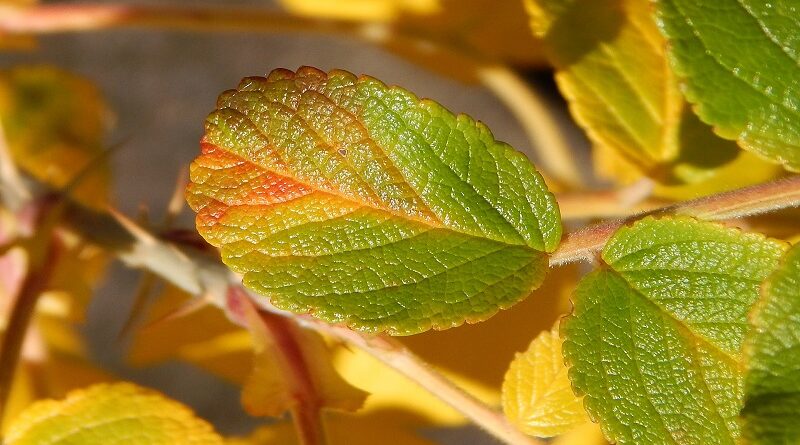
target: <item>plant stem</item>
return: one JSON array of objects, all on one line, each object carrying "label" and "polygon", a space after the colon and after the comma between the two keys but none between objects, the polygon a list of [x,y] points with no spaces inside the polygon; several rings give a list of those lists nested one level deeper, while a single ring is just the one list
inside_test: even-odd
[{"label": "plant stem", "polygon": [[52,240],[52,226],[45,224],[43,230],[37,232],[27,245],[29,268],[16,298],[10,311],[0,346],[0,424],[4,420],[7,402],[12,388],[13,380],[19,363],[22,346],[39,297],[46,288],[55,266],[56,260],[56,254],[55,244]]},{"label": "plant stem", "polygon": [[558,248],[550,257],[550,265],[554,266],[582,260],[591,261],[618,229],[625,225],[648,215],[662,216],[672,214],[693,216],[704,220],[715,221],[732,219],[755,215],[775,210],[800,206],[800,175],[794,175],[787,178],[697,199],[635,215],[622,219],[591,226],[567,235]]},{"label": "plant stem", "polygon": [[309,317],[302,317],[301,322],[314,329],[362,349],[386,365],[402,374],[461,413],[468,419],[504,443],[519,445],[538,445],[544,442],[523,434],[512,425],[508,421],[502,414],[486,405],[454,384],[397,341],[384,335],[372,337],[367,337],[344,327],[331,325]]},{"label": "plant stem", "polygon": [[[321,403],[318,397],[314,382],[309,372],[308,366],[297,339],[296,330],[301,329],[289,318],[281,316],[275,313],[259,310],[257,314],[268,336],[272,339],[279,353],[279,357],[273,358],[280,361],[286,369],[285,375],[290,382],[296,402],[291,412],[298,438],[301,445],[323,445],[327,443],[325,431],[321,415]],[[253,301],[243,288],[236,286],[232,286],[231,291],[241,293],[244,298]]]},{"label": "plant stem", "polygon": [[[148,269],[180,288],[194,295],[205,296],[221,307],[225,307],[226,293],[231,285],[240,286],[240,279],[232,275],[219,260],[195,251],[182,251],[172,244],[162,241],[123,216],[97,213],[69,200],[63,219],[70,227],[88,240],[116,253],[127,264]],[[593,226],[568,235],[551,258],[551,264],[559,264],[582,259],[591,259],[620,226],[649,214],[685,214],[711,219],[724,219],[755,214],[800,205],[800,175],[786,179],[695,200],[621,220]],[[364,350],[408,377],[466,415],[477,424],[508,443],[536,444],[540,442],[522,435],[509,426],[503,416],[465,393],[403,347],[384,337],[368,337],[345,328],[330,325],[309,317],[295,316],[264,305],[265,298],[253,299],[264,308],[289,317],[295,317],[308,325]]]}]

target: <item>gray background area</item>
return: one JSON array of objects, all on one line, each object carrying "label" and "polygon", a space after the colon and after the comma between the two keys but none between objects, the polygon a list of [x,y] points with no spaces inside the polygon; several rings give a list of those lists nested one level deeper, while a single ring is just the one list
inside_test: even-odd
[{"label": "gray background area", "polygon": [[[0,55],[0,68],[20,63],[52,63],[96,81],[114,112],[116,124],[109,136],[109,145],[125,139],[125,147],[114,155],[115,195],[119,209],[126,214],[134,214],[144,204],[157,220],[162,213],[174,185],[176,173],[196,156],[204,118],[213,109],[217,93],[235,86],[243,76],[264,74],[276,67],[296,68],[302,65],[312,65],[324,69],[341,68],[357,73],[368,73],[390,84],[399,84],[423,97],[434,98],[453,111],[466,113],[486,123],[498,138],[531,155],[530,145],[521,128],[504,106],[482,87],[464,85],[432,73],[381,49],[361,42],[328,36],[292,34],[215,33],[207,34],[148,30],[144,31],[123,30],[48,36],[40,40],[40,47],[36,52]],[[194,407],[199,415],[211,421],[224,433],[243,433],[262,421],[248,417],[240,408],[238,389],[187,365],[171,363],[143,370],[126,367],[123,360],[125,344],[116,338],[124,322],[138,278],[137,272],[114,266],[90,307],[86,330],[93,356],[119,376],[154,387]],[[457,431],[429,430],[422,434],[440,443],[459,444],[486,444],[495,442],[472,426]],[[546,74],[529,75],[546,93],[563,118],[566,113]],[[192,217],[185,211],[180,220],[182,226],[191,227]]]}]

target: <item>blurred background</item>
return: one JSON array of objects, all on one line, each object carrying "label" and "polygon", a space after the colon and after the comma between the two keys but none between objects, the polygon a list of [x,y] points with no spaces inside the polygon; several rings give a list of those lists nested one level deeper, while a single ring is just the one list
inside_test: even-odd
[{"label": "blurred background", "polygon": [[[358,74],[365,73],[439,102],[452,111],[466,113],[486,123],[498,139],[506,141],[538,162],[530,138],[508,107],[480,82],[469,65],[460,66],[461,58],[443,53],[416,40],[439,39],[479,63],[505,62],[531,86],[558,119],[578,157],[586,157],[587,143],[571,123],[540,50],[531,35],[521,0],[433,1],[337,1],[263,0],[208,2],[174,0],[132,4],[183,7],[257,8],[261,11],[293,13],[304,22],[298,29],[269,32],[262,30],[172,30],[162,26],[56,33],[39,37],[31,49],[0,53],[0,68],[26,64],[56,65],[93,81],[105,97],[111,114],[107,145],[123,144],[113,156],[113,203],[123,214],[136,215],[145,207],[155,222],[163,215],[179,172],[197,155],[205,116],[213,109],[218,93],[235,86],[243,76],[263,75],[277,67],[293,69],[306,64],[325,70],[340,68]],[[130,310],[140,274],[116,264],[102,283],[90,305],[84,330],[92,357],[117,376],[150,386],[186,403],[225,434],[244,434],[265,421],[245,415],[239,403],[239,388],[196,367],[175,360],[145,368],[129,366],[125,356],[129,338],[118,338]],[[486,323],[404,339],[418,354],[444,368],[454,370],[483,387],[498,389],[505,370],[515,351],[522,351],[540,330],[549,328],[558,311],[558,289],[547,286],[539,292],[542,298],[530,298],[512,312],[503,313]],[[444,427],[421,422],[422,435],[441,444],[487,444],[495,441],[472,426]],[[400,27],[413,45],[384,45]],[[330,21],[348,23],[346,32],[321,33]],[[193,228],[193,214],[184,210],[176,225]]]}]

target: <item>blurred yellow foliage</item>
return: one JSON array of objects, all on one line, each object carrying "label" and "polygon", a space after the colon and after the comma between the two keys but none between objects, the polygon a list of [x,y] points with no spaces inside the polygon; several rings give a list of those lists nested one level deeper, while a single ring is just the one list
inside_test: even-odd
[{"label": "blurred yellow foliage", "polygon": [[176,444],[211,445],[222,444],[222,439],[215,433],[210,425],[196,417],[188,408],[153,391],[126,383],[96,385],[83,390],[72,391],[64,400],[45,400],[37,402],[20,414],[6,430],[4,436],[7,445],[37,445],[54,442],[87,445],[125,445],[129,444],[172,445]]}]

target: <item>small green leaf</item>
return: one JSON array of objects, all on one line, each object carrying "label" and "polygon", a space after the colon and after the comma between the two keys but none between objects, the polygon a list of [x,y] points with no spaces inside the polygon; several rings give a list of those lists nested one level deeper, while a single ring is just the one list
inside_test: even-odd
[{"label": "small green leaf", "polygon": [[464,115],[456,116],[431,100],[421,100],[399,87],[388,87],[372,78],[335,70],[328,74],[306,67],[294,72],[276,69],[267,77],[245,78],[236,90],[225,91],[207,122],[202,154],[192,165],[187,200],[197,213],[197,229],[212,244],[221,248],[223,262],[244,276],[244,284],[284,309],[302,313],[311,312],[323,319],[365,331],[410,334],[433,328],[443,329],[486,318],[520,300],[541,284],[547,268],[547,253],[555,249],[562,233],[556,201],[526,157],[495,138],[485,126]]},{"label": "small green leaf", "polygon": [[798,50],[798,13],[796,0],[658,0],[658,10],[661,27],[670,44],[670,53],[676,73],[686,81],[685,95],[690,102],[697,105],[696,111],[702,120],[714,126],[718,134],[727,139],[737,140],[743,147],[795,171],[800,170],[800,56]]},{"label": "small green leaf", "polygon": [[742,404],[741,345],[748,329],[747,312],[758,297],[760,284],[777,263],[784,248],[784,243],[716,224],[685,218],[646,218],[617,232],[605,247],[601,257],[607,265],[583,278],[574,294],[574,312],[564,324],[564,355],[571,367],[569,377],[577,394],[585,395],[584,403],[591,416],[600,423],[608,440],[622,444],[733,444],[739,435],[737,417]]},{"label": "small green leaf", "polygon": [[750,331],[745,344],[747,372],[745,383],[745,406],[742,412],[743,424],[743,436],[748,444],[800,444],[800,355],[800,246],[795,246],[787,254],[778,270],[769,277],[764,286],[762,300],[756,305],[751,319],[754,328]]},{"label": "small green leaf", "polygon": [[222,445],[222,438],[216,434],[208,423],[196,417],[188,408],[153,391],[127,383],[95,385],[83,390],[72,391],[64,400],[45,400],[34,403],[14,420],[4,436],[4,443],[11,445],[73,444],[78,445],[124,445],[133,444],[166,445],[182,444],[189,445]]}]

